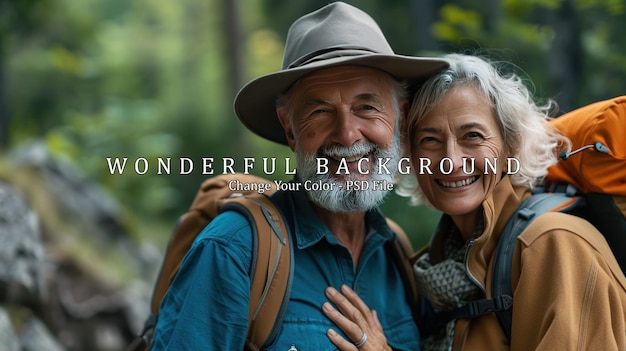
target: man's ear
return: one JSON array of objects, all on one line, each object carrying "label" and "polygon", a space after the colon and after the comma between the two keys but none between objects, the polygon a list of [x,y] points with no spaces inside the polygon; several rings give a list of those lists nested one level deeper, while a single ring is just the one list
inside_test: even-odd
[{"label": "man's ear", "polygon": [[409,138],[407,124],[408,126],[408,120],[407,116],[409,109],[409,103],[408,99],[404,99],[399,102],[399,115],[400,121],[398,122],[399,128],[401,146],[402,144],[402,148],[406,154],[402,156],[410,157],[410,151],[411,151],[409,143]]},{"label": "man's ear", "polygon": [[295,137],[293,133],[293,130],[290,118],[286,114],[284,109],[280,108],[277,108],[276,111],[279,121],[282,126],[284,130],[288,145],[292,151],[295,151]]},{"label": "man's ear", "polygon": [[410,108],[409,103],[407,99],[402,99],[404,100],[399,101],[398,105],[399,113],[398,117],[396,117],[400,119],[397,123],[400,129],[400,133],[404,132],[407,124],[407,115]]},{"label": "man's ear", "polygon": [[399,106],[400,118],[402,118],[404,120],[406,119],[408,111],[409,111],[409,100],[407,99],[403,99],[399,101],[398,106]]}]

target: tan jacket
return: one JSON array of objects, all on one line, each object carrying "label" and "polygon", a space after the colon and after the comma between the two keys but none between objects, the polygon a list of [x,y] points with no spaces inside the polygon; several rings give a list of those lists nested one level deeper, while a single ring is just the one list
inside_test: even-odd
[{"label": "tan jacket", "polygon": [[[626,279],[602,235],[585,220],[562,213],[547,213],[536,219],[519,237],[515,249],[512,270],[512,285],[514,296],[511,345],[509,346],[495,315],[491,314],[472,320],[457,320],[453,350],[604,350],[626,350]],[[483,286],[487,298],[491,298],[491,275],[497,242],[506,223],[523,199],[530,195],[527,189],[513,187],[506,176],[496,187],[492,196],[483,203],[485,222],[485,232],[473,242],[467,257],[467,268],[472,277]],[[441,244],[433,242],[434,248]]]}]

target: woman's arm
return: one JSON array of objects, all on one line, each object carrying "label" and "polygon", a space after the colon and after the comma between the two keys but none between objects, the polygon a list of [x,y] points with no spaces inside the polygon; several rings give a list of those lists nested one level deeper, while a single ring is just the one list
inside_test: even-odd
[{"label": "woman's arm", "polygon": [[392,349],[388,344],[381,325],[374,310],[370,310],[368,306],[363,302],[355,292],[346,285],[342,285],[341,289],[341,293],[331,287],[326,289],[326,295],[333,304],[337,306],[338,310],[333,307],[329,302],[323,304],[322,309],[326,316],[338,326],[351,340],[347,340],[332,329],[328,330],[327,335],[333,344],[341,351],[354,351],[358,350],[365,351],[391,351]]}]

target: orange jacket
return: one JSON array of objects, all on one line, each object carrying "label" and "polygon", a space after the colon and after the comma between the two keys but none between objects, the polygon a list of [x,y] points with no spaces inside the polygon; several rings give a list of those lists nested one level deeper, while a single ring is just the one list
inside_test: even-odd
[{"label": "orange jacket", "polygon": [[[512,284],[514,296],[511,345],[509,346],[495,315],[489,314],[473,320],[457,320],[453,350],[626,350],[626,280],[602,235],[585,220],[562,213],[547,213],[535,220],[518,238],[512,268]],[[474,241],[467,256],[468,272],[482,285],[487,297],[491,299],[491,277],[495,256],[495,250],[502,229],[522,200],[529,196],[528,189],[512,186],[505,176],[496,187],[493,194],[483,203],[485,224],[485,232]],[[444,239],[439,235],[435,237],[438,241]]]}]

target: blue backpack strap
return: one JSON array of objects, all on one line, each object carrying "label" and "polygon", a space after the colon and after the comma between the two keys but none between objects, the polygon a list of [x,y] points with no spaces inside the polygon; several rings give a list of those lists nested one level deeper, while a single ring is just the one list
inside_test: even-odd
[{"label": "blue backpack strap", "polygon": [[[573,212],[578,208],[584,206],[585,199],[583,197],[573,196],[572,192],[548,193],[541,192],[535,194],[523,201],[516,211],[508,221],[502,233],[497,246],[494,266],[493,270],[492,295],[494,300],[505,298],[512,300],[513,295],[511,283],[511,272],[513,256],[513,252],[516,246],[517,238],[527,227],[530,223],[540,215],[550,211],[568,212]],[[509,341],[511,337],[512,311],[512,305],[508,308],[495,311],[497,317],[503,331]]]}]

